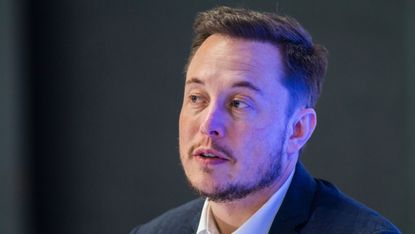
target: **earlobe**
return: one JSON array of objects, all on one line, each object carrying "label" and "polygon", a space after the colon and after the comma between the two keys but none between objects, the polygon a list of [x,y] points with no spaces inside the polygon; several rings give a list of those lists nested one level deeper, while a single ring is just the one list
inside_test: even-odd
[{"label": "earlobe", "polygon": [[316,126],[317,122],[317,118],[315,110],[311,108],[303,108],[297,112],[294,116],[292,123],[289,127],[291,128],[290,135],[288,140],[287,151],[288,154],[293,154],[299,152],[301,149],[307,142],[311,136]]}]

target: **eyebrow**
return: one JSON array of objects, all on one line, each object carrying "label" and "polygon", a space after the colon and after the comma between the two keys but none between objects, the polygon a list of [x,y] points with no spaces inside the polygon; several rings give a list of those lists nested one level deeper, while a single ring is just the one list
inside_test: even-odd
[{"label": "eyebrow", "polygon": [[[260,94],[263,94],[262,90],[250,82],[248,81],[241,81],[234,83],[232,86],[232,88],[239,88],[237,87],[246,88],[252,90]],[[201,80],[197,78],[192,78],[186,81],[186,85],[195,84],[199,84],[204,85],[205,83]]]},{"label": "eyebrow", "polygon": [[205,83],[201,80],[197,78],[192,78],[186,81],[186,85],[195,84],[203,84]]},{"label": "eyebrow", "polygon": [[237,82],[232,85],[232,87],[238,87],[247,88],[256,92],[262,94],[262,90],[260,89],[256,86],[250,82],[246,81],[239,81],[241,82]]}]

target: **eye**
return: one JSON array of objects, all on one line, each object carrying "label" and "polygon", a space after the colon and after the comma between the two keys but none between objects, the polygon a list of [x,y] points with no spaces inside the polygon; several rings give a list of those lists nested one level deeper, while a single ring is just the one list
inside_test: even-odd
[{"label": "eye", "polygon": [[198,105],[203,104],[205,101],[203,97],[199,95],[193,94],[192,94],[188,96],[189,102],[193,104]]},{"label": "eye", "polygon": [[231,107],[233,108],[240,109],[244,109],[249,107],[249,105],[245,102],[241,100],[239,100],[235,99],[237,100],[232,100],[230,104]]},{"label": "eye", "polygon": [[196,103],[197,103],[200,98],[199,96],[194,95],[190,95],[190,97],[189,97],[191,101],[191,102]]}]

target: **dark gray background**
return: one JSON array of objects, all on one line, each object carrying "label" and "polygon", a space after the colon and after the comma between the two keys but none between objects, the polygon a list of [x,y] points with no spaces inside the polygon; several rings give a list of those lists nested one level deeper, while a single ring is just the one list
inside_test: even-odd
[{"label": "dark gray background", "polygon": [[279,11],[297,18],[311,33],[315,41],[324,45],[330,50],[330,64],[325,88],[317,109],[319,118],[318,127],[303,156],[304,163],[315,176],[330,180],[350,195],[382,213],[407,233],[415,233],[414,202],[415,186],[414,161],[414,88],[415,34],[414,3],[410,1],[309,1],[305,0],[277,1],[151,1],[125,0],[119,1],[99,0],[23,1],[1,0],[0,5],[1,54],[0,67],[0,171],[1,175],[0,220],[0,233],[127,233],[134,225],[147,221],[167,209],[192,199],[196,196],[188,189],[179,162],[177,144],[178,131],[177,125],[182,95],[183,71],[192,35],[191,27],[196,12],[221,4],[247,7],[263,11]]}]

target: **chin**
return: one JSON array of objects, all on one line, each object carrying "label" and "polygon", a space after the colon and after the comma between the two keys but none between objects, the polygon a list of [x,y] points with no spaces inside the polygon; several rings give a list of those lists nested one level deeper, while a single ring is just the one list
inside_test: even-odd
[{"label": "chin", "polygon": [[189,182],[193,189],[199,193],[204,194],[208,194],[215,193],[221,186],[221,185],[217,183],[215,179],[208,175],[197,175],[199,176],[189,177],[188,178]]}]

